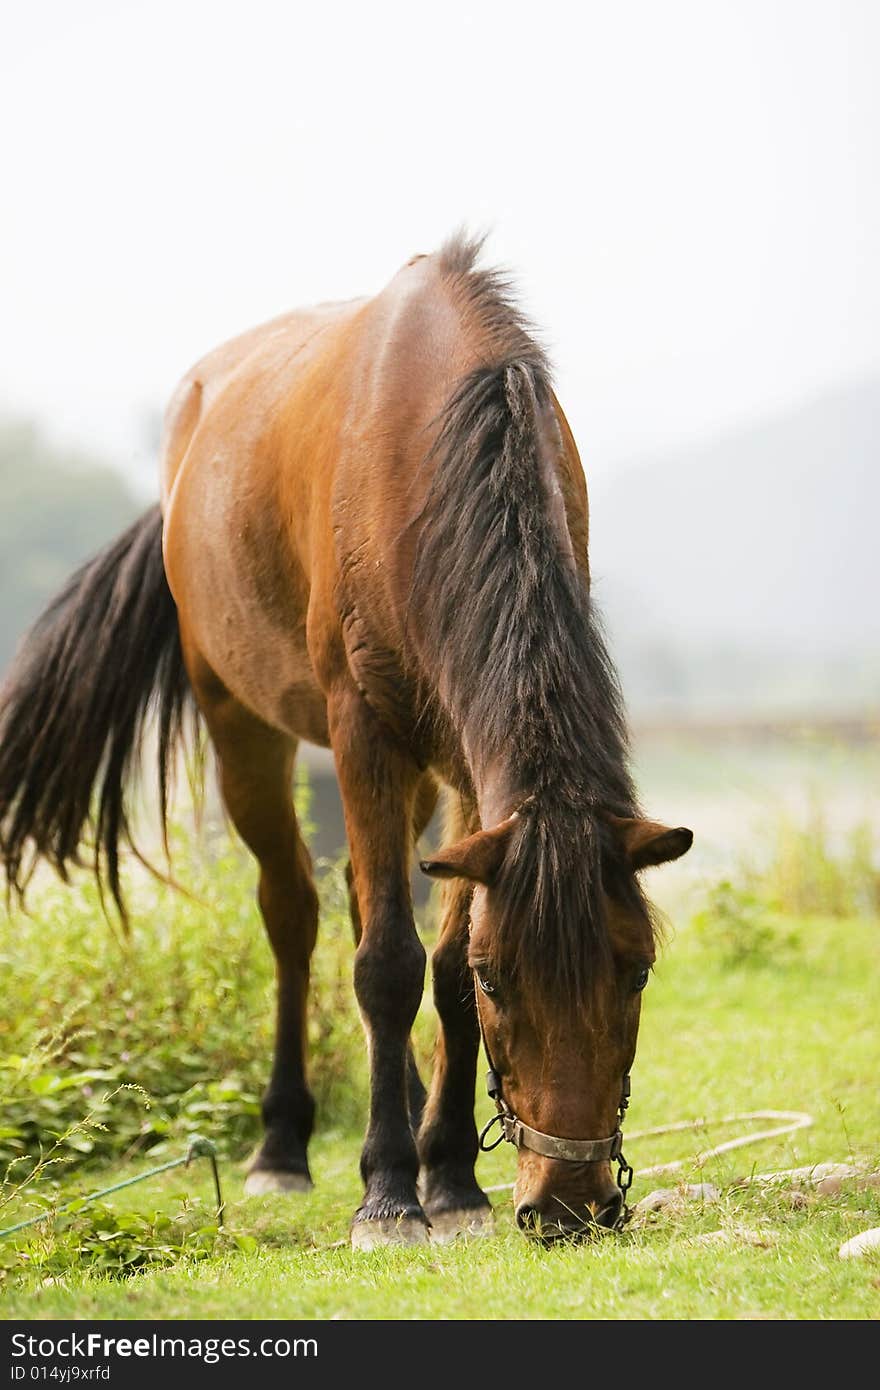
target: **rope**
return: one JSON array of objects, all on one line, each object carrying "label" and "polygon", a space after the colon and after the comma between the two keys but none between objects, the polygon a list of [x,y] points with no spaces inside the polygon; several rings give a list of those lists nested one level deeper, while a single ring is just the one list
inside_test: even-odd
[{"label": "rope", "polygon": [[[678,1159],[636,1170],[635,1177],[652,1177],[679,1170],[689,1164],[699,1167],[712,1158],[736,1149],[800,1130],[813,1125],[813,1117],[806,1112],[767,1110],[759,1110],[730,1115],[711,1120],[703,1118],[673,1122],[669,1124],[628,1132],[625,1136],[626,1143],[641,1138],[657,1137],[665,1134],[704,1130],[712,1127],[766,1120],[783,1122],[771,1128],[733,1138],[697,1154],[691,1159]],[[503,1183],[484,1188],[488,1193],[512,1190],[514,1183]]]},{"label": "rope", "polygon": [[196,1136],[191,1139],[185,1155],[152,1168],[141,1174],[119,1182],[81,1198],[75,1199],[62,1207],[19,1222],[0,1231],[0,1239],[19,1231],[42,1222],[65,1214],[73,1209],[79,1210],[83,1206],[96,1200],[144,1181],[159,1174],[181,1166],[188,1167],[193,1158],[207,1157],[212,1168],[217,1208],[217,1224],[222,1230],[225,1205],[222,1195],[215,1145],[206,1138]]}]

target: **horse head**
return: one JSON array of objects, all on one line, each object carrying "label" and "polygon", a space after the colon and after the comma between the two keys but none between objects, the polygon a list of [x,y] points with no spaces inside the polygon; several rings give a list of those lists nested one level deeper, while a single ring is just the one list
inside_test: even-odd
[{"label": "horse head", "polygon": [[[554,911],[540,919],[541,884],[530,883],[536,894],[514,890],[511,880],[538,879],[567,863],[569,873],[579,876],[578,861],[570,856],[549,857],[536,812],[515,812],[496,826],[478,832],[441,851],[421,867],[434,878],[460,877],[472,881],[468,953],[478,1020],[489,1063],[489,1089],[498,1110],[492,1122],[518,1149],[518,1171],[514,1194],[517,1223],[525,1232],[549,1240],[620,1224],[629,1169],[622,1157],[620,1130],[629,1095],[629,1072],[635,1056],[642,998],[655,958],[655,929],[636,877],[642,869],[679,858],[692,845],[692,831],[641,819],[602,815],[595,830],[594,894],[556,892]],[[578,906],[593,901],[595,921],[578,920]],[[591,858],[585,850],[580,869]]]}]

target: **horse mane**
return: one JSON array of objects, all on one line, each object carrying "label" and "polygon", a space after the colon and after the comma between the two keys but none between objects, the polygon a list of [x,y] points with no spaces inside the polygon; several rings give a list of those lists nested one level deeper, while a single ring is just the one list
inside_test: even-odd
[{"label": "horse mane", "polygon": [[491,948],[499,969],[513,972],[561,1003],[584,1001],[611,958],[602,890],[649,914],[636,880],[627,869],[602,812],[637,815],[636,795],[628,768],[627,732],[621,692],[585,578],[573,565],[548,506],[546,440],[557,432],[548,360],[516,305],[508,282],[498,272],[474,269],[481,243],[457,237],[438,253],[439,271],[451,285],[468,317],[484,330],[492,359],[460,380],[443,410],[431,456],[434,467],[414,569],[412,599],[437,695],[460,735],[476,773],[500,761],[525,807],[494,888],[499,900],[498,926]]}]

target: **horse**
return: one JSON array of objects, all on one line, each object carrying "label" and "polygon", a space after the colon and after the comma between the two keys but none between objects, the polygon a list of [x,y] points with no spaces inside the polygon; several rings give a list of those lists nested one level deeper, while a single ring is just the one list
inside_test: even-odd
[{"label": "horse", "polygon": [[[683,855],[693,832],[647,820],[636,803],[622,695],[590,593],[587,489],[574,438],[552,387],[551,368],[503,273],[480,267],[480,242],[459,233],[433,254],[411,258],[377,296],[290,312],[215,349],[185,376],[165,413],[159,502],[70,580],[21,645],[0,697],[0,855],[14,896],[40,858],[66,877],[90,835],[97,876],[124,915],[119,852],[132,842],[128,784],[155,722],[161,826],[166,824],[171,766],[192,710],[208,730],[227,814],[259,865],[258,901],[278,970],[274,1061],[262,1105],[264,1136],[246,1178],[248,1192],[301,1191],[312,1184],[307,1152],[315,1115],[305,1059],[309,967],[318,927],[318,901],[291,794],[298,741],[332,748],[344,810],[355,953],[352,979],[369,1047],[370,1113],[360,1160],[364,1193],[349,1232],[354,1248],[417,1243],[492,1230],[492,1206],[478,1183],[475,1079],[482,1037],[500,1134],[516,1145],[515,1219],[526,1234],[550,1241],[620,1226],[631,1176],[620,1138],[644,990],[656,955],[657,929],[639,872]],[[438,1030],[429,1094],[414,1064],[410,1033],[425,984],[426,952],[414,925],[410,859],[444,789],[447,845],[421,861],[423,873],[443,881],[440,935],[431,961]]]}]

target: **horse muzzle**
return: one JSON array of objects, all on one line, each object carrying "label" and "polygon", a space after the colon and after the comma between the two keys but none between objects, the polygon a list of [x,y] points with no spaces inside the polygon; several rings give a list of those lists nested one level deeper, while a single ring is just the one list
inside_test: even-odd
[{"label": "horse muzzle", "polygon": [[517,1225],[526,1235],[547,1244],[561,1240],[586,1240],[619,1228],[625,1219],[625,1190],[615,1181],[610,1161],[575,1162],[548,1157],[522,1147],[519,1151],[517,1180],[514,1189],[514,1206]]},{"label": "horse muzzle", "polygon": [[618,1227],[623,1209],[623,1193],[617,1188],[598,1202],[583,1204],[569,1203],[555,1196],[543,1200],[526,1197],[516,1203],[515,1212],[517,1225],[527,1237],[549,1245],[559,1241],[582,1241],[591,1239]]}]

